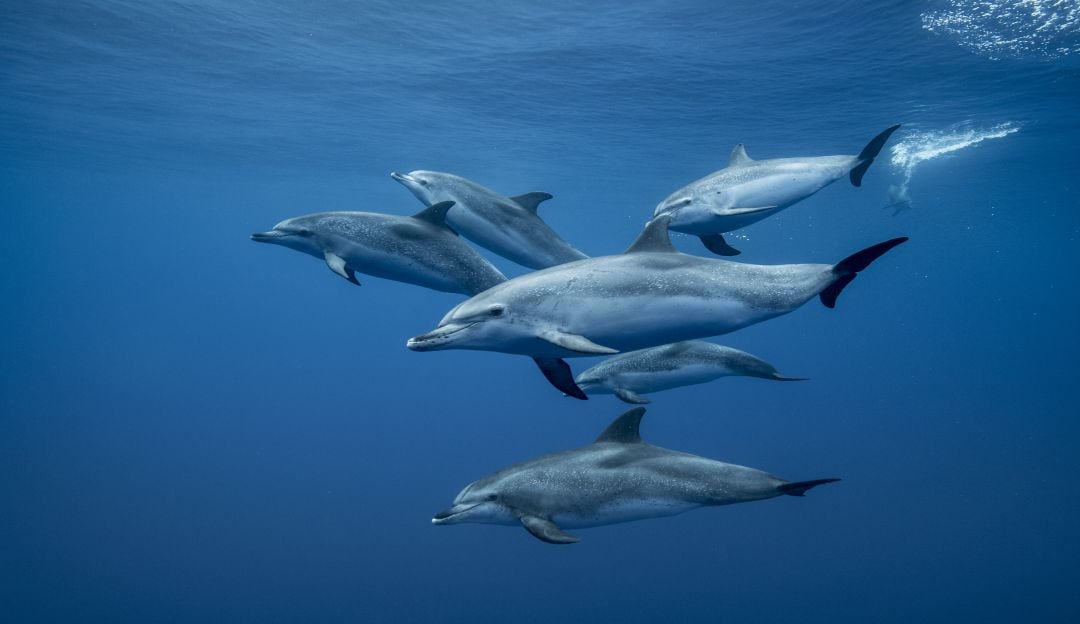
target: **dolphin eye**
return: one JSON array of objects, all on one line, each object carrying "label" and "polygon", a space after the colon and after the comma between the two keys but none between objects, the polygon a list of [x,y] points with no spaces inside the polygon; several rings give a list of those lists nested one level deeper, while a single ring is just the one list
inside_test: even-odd
[{"label": "dolphin eye", "polygon": [[423,179],[419,179],[418,182],[423,186],[427,186],[429,185],[429,181]]},{"label": "dolphin eye", "polygon": [[498,496],[498,495],[493,493],[486,496],[485,499],[487,501],[493,501],[497,500]]},{"label": "dolphin eye", "polygon": [[312,234],[313,234],[311,230],[306,228],[301,228],[297,230],[297,234],[301,236],[308,237],[312,236]]},{"label": "dolphin eye", "polygon": [[491,307],[488,312],[489,315],[493,317],[499,317],[503,315],[505,311],[505,307],[498,305]]}]

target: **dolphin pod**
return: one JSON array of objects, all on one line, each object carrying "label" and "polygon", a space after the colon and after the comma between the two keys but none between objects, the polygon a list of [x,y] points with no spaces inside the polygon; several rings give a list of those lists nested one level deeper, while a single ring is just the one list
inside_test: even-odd
[{"label": "dolphin pod", "polygon": [[610,354],[728,333],[793,311],[816,296],[831,309],[842,290],[876,259],[908,238],[901,237],[873,245],[834,264],[754,265],[683,254],[675,249],[668,236],[669,215],[661,215],[650,222],[634,244],[622,255],[591,258],[520,276],[497,285],[450,309],[436,329],[409,339],[406,346],[415,351],[462,349],[496,351],[533,357],[551,383],[565,393],[580,399],[587,398],[571,377],[567,366],[557,364],[562,358]]},{"label": "dolphin pod", "polygon": [[[426,206],[412,217],[366,212],[323,212],[286,219],[269,231],[251,234],[252,240],[285,246],[322,259],[334,273],[358,286],[357,272],[469,297],[448,311],[435,328],[406,341],[412,351],[466,349],[531,356],[549,383],[566,395],[585,400],[589,394],[612,394],[627,403],[650,403],[644,395],[730,376],[746,376],[778,381],[802,380],[780,374],[772,364],[743,351],[702,341],[792,312],[815,297],[830,309],[847,286],[874,261],[907,239],[899,236],[862,249],[833,264],[755,265],[681,253],[671,243],[669,230],[697,235],[713,254],[738,256],[722,235],[771,216],[846,175],[856,187],[898,124],[878,133],[858,155],[754,160],[737,144],[727,167],[675,191],[659,204],[633,244],[622,254],[590,258],[562,239],[536,214],[539,205],[553,196],[539,191],[508,197],[454,174],[423,170],[390,174]],[[480,523],[520,525],[541,541],[560,545],[580,541],[564,530],[679,514],[690,509],[804,494],[837,478],[790,482],[758,470],[652,446],[643,442],[638,431],[644,408],[635,408],[615,419],[592,445],[517,463],[470,484],[455,498],[452,506],[431,518],[434,524]],[[535,271],[509,279],[461,238]],[[575,376],[565,358],[615,355]]]},{"label": "dolphin pod", "polygon": [[589,446],[547,455],[512,465],[467,485],[455,499],[452,506],[432,517],[435,525],[478,523],[523,526],[531,535],[545,542],[565,545],[580,540],[563,529],[591,527],[675,515],[703,506],[718,506],[762,500],[785,495],[802,497],[812,487],[840,480],[835,478],[791,482],[762,471],[653,446],[640,439],[639,426],[646,409],[637,407],[618,417]]}]

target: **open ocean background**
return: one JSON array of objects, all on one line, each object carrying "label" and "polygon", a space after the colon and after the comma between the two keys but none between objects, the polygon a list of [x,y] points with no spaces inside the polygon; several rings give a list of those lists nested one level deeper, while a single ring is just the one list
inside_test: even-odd
[{"label": "open ocean background", "polygon": [[[783,1],[688,2],[76,1],[4,2],[0,31],[0,207],[3,211],[0,395],[0,620],[7,622],[1079,622],[1080,412],[1078,270],[1080,266],[1080,8],[1075,0],[791,3]],[[593,256],[623,251],[667,193],[726,164],[732,145],[744,141],[752,158],[857,153],[879,130],[904,123],[857,190],[845,180],[730,239],[754,263],[831,262],[894,235],[912,238],[859,277],[831,312],[814,301],[794,313],[717,339],[812,381],[784,385],[739,377],[654,395],[642,429],[646,441],[799,479],[844,478],[807,495],[580,531],[581,545],[550,547],[517,528],[429,524],[465,484],[506,464],[590,442],[626,406],[607,395],[582,403],[559,396],[525,358],[473,352],[410,353],[404,340],[430,329],[460,297],[367,277],[357,289],[305,255],[247,240],[286,217],[330,209],[415,214],[422,206],[387,173],[425,168],[458,173],[508,195],[540,190],[555,194],[540,214],[571,243]],[[910,211],[883,208],[906,179]],[[704,254],[698,240],[678,236],[681,249]]]}]

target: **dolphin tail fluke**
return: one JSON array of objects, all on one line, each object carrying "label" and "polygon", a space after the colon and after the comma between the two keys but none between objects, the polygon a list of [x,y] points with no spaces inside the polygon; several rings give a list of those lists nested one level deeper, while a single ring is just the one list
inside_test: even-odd
[{"label": "dolphin tail fluke", "polygon": [[569,396],[582,400],[588,400],[587,396],[576,383],[571,368],[562,358],[543,358],[533,357],[535,362],[547,380],[557,389]]},{"label": "dolphin tail fluke", "polygon": [[817,486],[840,481],[840,478],[829,478],[825,479],[821,479],[797,482],[790,482],[779,486],[779,491],[785,495],[802,497],[809,490]]},{"label": "dolphin tail fluke", "polygon": [[849,177],[853,186],[857,187],[861,186],[863,176],[875,159],[892,133],[900,127],[900,123],[886,129],[873,138],[863,149],[857,157],[859,164],[849,172]]},{"label": "dolphin tail fluke", "polygon": [[839,277],[833,283],[821,292],[819,296],[822,303],[829,308],[834,308],[838,297],[845,287],[854,280],[857,274],[866,268],[877,259],[896,246],[908,240],[908,237],[898,237],[869,247],[849,256],[833,266],[832,272]]},{"label": "dolphin tail fluke", "polygon": [[717,255],[724,256],[735,256],[740,254],[741,252],[727,243],[722,234],[711,234],[707,235],[703,235],[699,237],[702,243],[708,250]]}]

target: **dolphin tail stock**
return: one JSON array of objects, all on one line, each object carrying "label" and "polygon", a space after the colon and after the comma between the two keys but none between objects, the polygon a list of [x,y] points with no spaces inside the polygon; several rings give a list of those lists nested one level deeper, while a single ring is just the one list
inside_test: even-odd
[{"label": "dolphin tail stock", "polygon": [[837,276],[836,280],[819,294],[821,302],[830,309],[835,307],[837,298],[846,286],[855,279],[856,275],[877,259],[893,248],[909,239],[905,236],[892,239],[879,243],[848,256],[832,267],[833,274]]},{"label": "dolphin tail stock", "polygon": [[820,485],[836,482],[842,480],[838,478],[827,478],[822,479],[785,483],[779,486],[778,490],[785,495],[801,497],[809,490]]},{"label": "dolphin tail stock", "polygon": [[899,128],[902,124],[897,124],[886,129],[873,138],[863,149],[857,157],[858,163],[849,173],[849,178],[853,186],[860,187],[862,182],[862,178],[893,132]]},{"label": "dolphin tail stock", "polygon": [[544,358],[534,357],[533,359],[546,379],[557,389],[569,396],[582,400],[588,400],[588,396],[583,392],[576,382],[571,368],[567,362],[560,358]]}]

